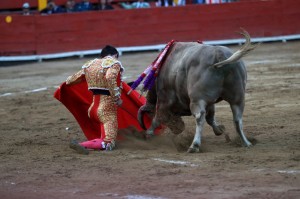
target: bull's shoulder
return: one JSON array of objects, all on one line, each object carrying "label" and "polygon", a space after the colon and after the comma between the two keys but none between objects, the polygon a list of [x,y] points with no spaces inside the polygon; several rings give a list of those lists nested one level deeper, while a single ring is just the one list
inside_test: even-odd
[{"label": "bull's shoulder", "polygon": [[172,59],[178,61],[180,61],[192,59],[198,57],[195,55],[199,54],[199,52],[203,47],[203,45],[197,42],[176,42],[173,46],[170,54]]},{"label": "bull's shoulder", "polygon": [[166,61],[165,65],[165,69],[169,72],[188,70],[191,68],[197,68],[200,70],[204,70],[212,65],[229,57],[232,55],[232,51],[228,47],[222,46],[218,46],[203,44],[196,42],[176,42],[172,47],[172,49]]},{"label": "bull's shoulder", "polygon": [[179,51],[185,51],[190,49],[191,48],[200,48],[204,45],[203,44],[196,42],[176,42],[173,47],[173,49],[175,49]]}]

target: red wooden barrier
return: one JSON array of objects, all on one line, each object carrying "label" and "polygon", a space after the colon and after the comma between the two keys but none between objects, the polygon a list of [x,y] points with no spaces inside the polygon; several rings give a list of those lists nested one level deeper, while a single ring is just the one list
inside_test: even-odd
[{"label": "red wooden barrier", "polygon": [[0,3],[0,10],[18,9],[21,9],[23,4],[26,2],[30,4],[31,7],[35,7],[35,9],[38,5],[38,0],[1,0]]},{"label": "red wooden barrier", "polygon": [[43,54],[83,50],[100,49],[106,44],[110,44],[119,47],[140,46],[160,44],[164,44],[173,39],[181,41],[214,40],[242,38],[236,32],[241,27],[245,28],[252,37],[278,36],[283,35],[300,34],[300,1],[288,0],[271,0],[269,1],[261,1],[241,2],[225,4],[203,5],[190,5],[183,7],[122,10],[100,11],[66,14],[58,14],[46,16],[37,15],[29,16],[21,16],[13,15],[11,23],[5,21],[6,16],[0,15],[0,56],[7,55]]}]

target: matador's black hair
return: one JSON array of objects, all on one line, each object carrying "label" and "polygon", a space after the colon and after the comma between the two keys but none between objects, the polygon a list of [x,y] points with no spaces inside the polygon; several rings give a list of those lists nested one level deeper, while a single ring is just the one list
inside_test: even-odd
[{"label": "matador's black hair", "polygon": [[115,47],[108,45],[106,45],[102,50],[100,54],[100,58],[102,58],[109,55],[117,55],[118,58],[119,54],[119,53]]}]

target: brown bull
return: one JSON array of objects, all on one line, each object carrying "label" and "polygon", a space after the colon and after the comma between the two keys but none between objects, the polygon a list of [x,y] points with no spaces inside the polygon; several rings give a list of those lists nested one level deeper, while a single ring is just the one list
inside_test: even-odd
[{"label": "brown bull", "polygon": [[153,135],[154,130],[161,124],[165,124],[176,134],[181,133],[184,129],[184,123],[180,116],[185,116],[194,115],[196,122],[196,130],[193,141],[187,152],[199,152],[201,143],[201,135],[205,121],[212,127],[215,134],[220,136],[224,131],[224,126],[218,124],[215,119],[215,103],[224,100],[229,103],[233,114],[233,119],[237,132],[245,146],[249,147],[251,144],[244,134],[242,127],[242,119],[245,102],[245,94],[247,75],[246,69],[244,64],[240,59],[247,53],[255,48],[251,43],[249,34],[245,31],[240,33],[245,36],[246,40],[245,44],[237,52],[233,53],[229,48],[222,46],[203,45],[195,42],[177,42],[173,44],[165,61],[162,66],[154,86],[147,94],[147,103],[140,108],[138,116],[141,126],[144,127],[142,116],[144,112],[155,112],[151,125],[146,132],[147,136]]}]

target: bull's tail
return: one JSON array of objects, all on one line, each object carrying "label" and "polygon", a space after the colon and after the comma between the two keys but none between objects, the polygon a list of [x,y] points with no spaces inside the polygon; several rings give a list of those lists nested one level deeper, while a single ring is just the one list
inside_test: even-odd
[{"label": "bull's tail", "polygon": [[227,59],[214,64],[212,67],[217,68],[219,68],[223,66],[224,65],[238,61],[240,59],[251,51],[257,47],[260,43],[256,44],[257,45],[252,45],[251,42],[251,38],[247,31],[246,32],[243,28],[242,31],[239,33],[241,34],[245,37],[246,41],[244,45],[237,51],[228,58]]}]

